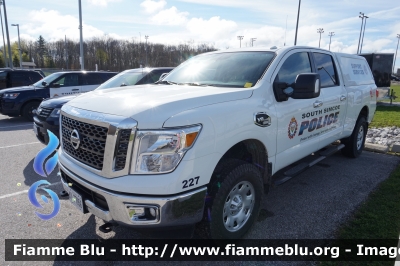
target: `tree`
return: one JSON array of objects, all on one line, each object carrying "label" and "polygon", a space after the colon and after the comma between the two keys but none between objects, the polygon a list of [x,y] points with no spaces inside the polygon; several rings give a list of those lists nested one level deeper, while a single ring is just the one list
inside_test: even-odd
[{"label": "tree", "polygon": [[38,67],[43,67],[44,65],[44,58],[47,54],[46,43],[45,39],[40,35],[37,41],[36,42],[36,47],[37,53],[39,57],[38,63]]},{"label": "tree", "polygon": [[15,67],[19,67],[20,66],[19,59],[17,55],[14,55],[13,58],[13,66]]}]

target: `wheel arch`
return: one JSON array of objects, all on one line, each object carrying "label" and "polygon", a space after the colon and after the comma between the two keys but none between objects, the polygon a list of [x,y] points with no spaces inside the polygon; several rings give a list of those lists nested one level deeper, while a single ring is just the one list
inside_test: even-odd
[{"label": "wheel arch", "polygon": [[[247,139],[239,142],[230,147],[222,156],[216,165],[213,172],[218,172],[219,168],[226,159],[238,159],[250,163],[254,165],[259,169],[261,174],[263,178],[263,183],[268,187],[270,183],[270,172],[271,170],[268,166],[268,154],[266,146],[258,139]],[[213,174],[210,180],[211,185],[216,177],[217,176]]]},{"label": "wheel arch", "polygon": [[21,105],[20,112],[19,110],[20,115],[23,115],[23,110],[27,104],[34,102],[36,102],[40,104],[42,100],[43,99],[31,99],[27,101]]}]

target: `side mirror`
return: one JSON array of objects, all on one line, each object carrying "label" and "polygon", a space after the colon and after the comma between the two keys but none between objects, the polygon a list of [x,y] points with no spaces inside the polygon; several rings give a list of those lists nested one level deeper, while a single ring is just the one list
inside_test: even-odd
[{"label": "side mirror", "polygon": [[41,83],[44,87],[48,85],[47,82],[44,81]]},{"label": "side mirror", "polygon": [[296,99],[309,99],[319,97],[320,93],[320,78],[319,74],[313,73],[304,73],[298,75],[294,83],[290,84],[283,82],[273,82],[273,90],[277,101],[279,102],[283,101],[287,101],[289,97]]},{"label": "side mirror", "polygon": [[169,73],[163,73],[164,74],[161,74],[160,78],[159,76],[159,81],[166,77]]},{"label": "side mirror", "polygon": [[316,73],[302,73],[304,74],[299,74],[296,78],[294,85],[294,91],[291,97],[295,99],[309,99],[319,97],[320,93],[320,75]]},{"label": "side mirror", "polygon": [[54,83],[56,84],[51,84],[51,88],[60,88],[60,84]]}]

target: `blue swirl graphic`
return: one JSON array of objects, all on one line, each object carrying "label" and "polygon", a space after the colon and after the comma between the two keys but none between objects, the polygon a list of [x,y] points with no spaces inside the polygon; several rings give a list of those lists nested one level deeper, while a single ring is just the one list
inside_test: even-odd
[{"label": "blue swirl graphic", "polygon": [[45,167],[43,167],[43,165],[46,159],[47,158],[56,150],[59,144],[59,140],[58,139],[51,131],[47,130],[47,131],[49,138],[49,142],[47,146],[38,153],[34,160],[33,167],[36,173],[44,177],[46,177],[53,171],[57,164],[58,157],[58,153],[55,153],[52,157],[48,159],[45,165]]},{"label": "blue swirl graphic", "polygon": [[[44,188],[40,188],[47,192],[50,196],[51,198],[54,203],[54,207],[53,211],[49,214],[44,214],[37,212],[35,212],[36,215],[43,220],[48,220],[56,216],[60,210],[60,202],[58,197],[56,193],[53,191],[49,189]],[[40,185],[50,185],[49,181],[44,180],[40,180],[36,182],[30,187],[30,188],[28,192],[28,197],[30,201],[35,207],[39,208],[43,208],[43,206],[37,201],[36,196],[36,192]],[[48,199],[43,195],[41,197],[44,202],[48,204]]]}]

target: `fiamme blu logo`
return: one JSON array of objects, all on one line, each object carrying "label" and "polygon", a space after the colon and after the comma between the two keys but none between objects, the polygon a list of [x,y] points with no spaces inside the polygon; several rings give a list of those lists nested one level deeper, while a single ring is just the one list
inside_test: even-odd
[{"label": "fiamme blu logo", "polygon": [[[33,167],[35,172],[40,175],[46,178],[48,177],[57,165],[58,155],[57,151],[52,157],[53,152],[58,148],[59,142],[58,138],[54,134],[48,130],[49,142],[47,146],[40,151],[37,155],[34,160]],[[36,195],[36,191],[40,189],[46,192],[50,197],[54,204],[53,211],[49,214],[45,214],[35,211],[35,213],[40,219],[47,220],[51,219],[57,215],[60,209],[60,202],[58,197],[56,193],[50,189],[39,186],[44,185],[51,185],[47,180],[40,180],[32,184],[28,192],[28,197],[31,203],[36,207],[40,209],[44,208],[41,203],[37,200]],[[44,195],[41,195],[41,199],[42,199],[44,203],[48,204],[49,202],[48,198]]]}]

